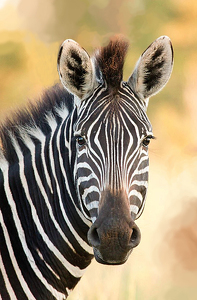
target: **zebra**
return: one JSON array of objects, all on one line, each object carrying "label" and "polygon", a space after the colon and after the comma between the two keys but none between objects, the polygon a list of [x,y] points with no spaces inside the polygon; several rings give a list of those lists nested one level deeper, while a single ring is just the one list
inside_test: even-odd
[{"label": "zebra", "polygon": [[149,161],[148,156],[148,145],[154,137],[151,125],[146,113],[149,98],[161,90],[169,79],[173,65],[173,51],[170,39],[166,35],[156,39],[141,55],[128,81],[123,81],[123,67],[129,43],[122,38],[116,36],[110,40],[108,45],[96,50],[92,57],[76,42],[70,39],[65,40],[59,49],[57,64],[60,80],[56,85],[44,91],[39,102],[29,104],[28,108],[21,110],[1,124],[0,135],[1,146],[0,157],[0,299],[5,300],[36,300],[66,299],[79,280],[94,257],[100,264],[117,265],[125,263],[133,249],[139,244],[141,236],[140,231],[135,221],[141,214],[144,208],[147,190]]}]

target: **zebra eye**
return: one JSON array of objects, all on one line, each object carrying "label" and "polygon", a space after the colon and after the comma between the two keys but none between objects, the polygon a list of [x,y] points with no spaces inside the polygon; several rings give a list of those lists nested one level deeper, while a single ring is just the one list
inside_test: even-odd
[{"label": "zebra eye", "polygon": [[83,146],[86,142],[86,141],[85,137],[81,136],[79,136],[76,138],[78,145]]},{"label": "zebra eye", "polygon": [[148,146],[150,142],[150,140],[154,138],[153,136],[147,136],[147,138],[146,136],[142,142],[143,146],[148,147]]}]

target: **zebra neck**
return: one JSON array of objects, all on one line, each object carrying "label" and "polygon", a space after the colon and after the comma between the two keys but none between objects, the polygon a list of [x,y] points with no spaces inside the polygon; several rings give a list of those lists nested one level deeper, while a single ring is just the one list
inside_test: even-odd
[{"label": "zebra neck", "polygon": [[[28,299],[39,299],[39,296],[32,298],[31,293],[35,295],[42,289],[43,299],[52,299],[52,294],[55,299],[65,299],[63,295],[67,296],[69,292],[77,283],[90,263],[93,256],[92,249],[88,244],[87,239],[87,233],[89,228],[89,224],[83,216],[76,205],[76,193],[72,174],[71,163],[73,159],[69,154],[71,143],[68,138],[68,126],[70,126],[71,120],[66,121],[58,124],[56,120],[48,115],[48,123],[51,129],[49,134],[45,135],[40,128],[28,129],[20,128],[20,139],[11,134],[10,137],[17,158],[14,164],[9,165],[6,160],[2,157],[2,161],[0,175],[4,184],[0,191],[1,195],[1,207],[2,214],[0,222],[2,226],[6,228],[6,236],[7,241],[3,240],[12,258],[12,250],[16,253],[16,263],[12,263],[15,269],[14,273],[19,275],[19,270],[27,270],[27,273],[22,274],[23,280],[27,281],[30,277],[32,281],[28,283]],[[6,215],[12,216],[12,221],[8,223]],[[4,263],[4,256],[2,253],[2,259]]]}]

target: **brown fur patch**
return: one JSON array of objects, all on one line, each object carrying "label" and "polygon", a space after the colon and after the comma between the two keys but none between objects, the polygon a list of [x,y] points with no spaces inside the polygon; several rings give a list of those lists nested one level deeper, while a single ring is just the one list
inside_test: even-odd
[{"label": "brown fur patch", "polygon": [[101,71],[104,78],[108,85],[109,86],[115,89],[119,88],[123,75],[123,68],[124,64],[125,56],[127,52],[129,44],[122,37],[116,36],[115,36],[109,43],[106,47],[101,48],[95,56],[96,60],[97,63]]}]

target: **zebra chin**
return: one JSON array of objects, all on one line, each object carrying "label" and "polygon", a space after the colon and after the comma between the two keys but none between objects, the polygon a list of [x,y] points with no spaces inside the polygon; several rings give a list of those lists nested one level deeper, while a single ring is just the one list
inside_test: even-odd
[{"label": "zebra chin", "polygon": [[132,251],[132,249],[127,253],[126,253],[125,257],[119,258],[115,258],[114,256],[113,260],[107,259],[109,260],[104,260],[99,250],[95,248],[93,248],[94,252],[94,256],[97,262],[105,265],[119,265],[124,264],[127,260]]}]

